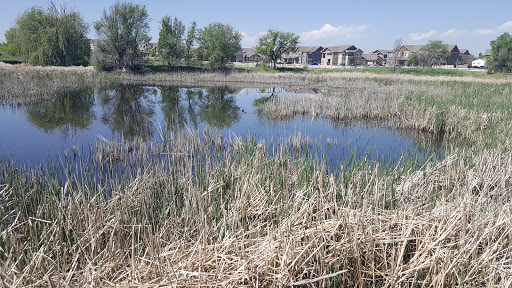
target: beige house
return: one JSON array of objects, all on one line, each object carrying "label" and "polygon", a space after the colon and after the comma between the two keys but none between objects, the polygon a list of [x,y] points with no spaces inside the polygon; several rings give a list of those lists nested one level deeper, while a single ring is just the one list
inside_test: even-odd
[{"label": "beige house", "polygon": [[322,50],[322,54],[321,65],[346,66],[358,66],[363,64],[363,56],[362,58],[363,51],[353,45],[343,45],[341,46],[333,46],[327,47]]},{"label": "beige house", "polygon": [[375,53],[371,53],[369,54],[363,54],[363,65],[370,66],[374,65],[383,66],[384,62],[384,58],[382,53],[379,54]]}]

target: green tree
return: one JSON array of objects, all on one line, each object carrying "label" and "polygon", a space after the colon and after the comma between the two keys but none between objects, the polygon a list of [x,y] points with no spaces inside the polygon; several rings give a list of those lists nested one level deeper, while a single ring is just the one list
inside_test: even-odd
[{"label": "green tree", "polygon": [[174,21],[168,16],[162,17],[161,24],[162,26],[159,33],[158,47],[161,58],[170,66],[178,60],[184,56],[185,50],[185,39],[183,38],[185,30],[185,27],[181,21],[174,17]]},{"label": "green tree", "polygon": [[280,59],[283,53],[296,50],[299,39],[300,36],[290,32],[281,32],[272,30],[268,30],[266,34],[265,34],[259,38],[259,43],[256,47],[257,52],[267,57],[273,61],[274,69],[276,68],[276,63],[278,59]]},{"label": "green tree", "polygon": [[185,41],[185,57],[187,64],[187,66],[190,66],[190,63],[193,58],[192,50],[193,48],[194,43],[197,37],[196,32],[196,23],[197,22],[193,21],[190,26],[187,32],[187,37]]},{"label": "green tree", "polygon": [[490,58],[490,64],[493,65],[488,65],[493,71],[500,72],[512,72],[512,36],[508,33],[504,33],[496,39],[490,42],[492,54]]},{"label": "green tree", "polygon": [[96,49],[93,52],[93,63],[102,69],[111,69],[134,70],[140,68],[144,63],[142,48],[150,41],[149,32],[149,20],[147,11],[145,6],[135,5],[131,3],[122,2],[116,2],[108,11],[104,10],[102,19],[94,24],[95,29],[99,39]]},{"label": "green tree", "polygon": [[418,61],[419,65],[433,67],[431,66],[446,64],[450,56],[450,52],[449,52],[446,44],[439,40],[430,40],[428,44],[423,47],[420,51],[418,57]]},{"label": "green tree", "polygon": [[232,26],[219,23],[213,23],[202,29],[200,29],[197,41],[199,45],[198,50],[200,59],[209,61],[211,68],[217,68],[224,67],[227,63],[232,61],[238,51],[241,50],[241,39],[242,37],[240,32],[234,30]]},{"label": "green tree", "polygon": [[49,8],[45,10],[37,7],[30,8],[17,18],[15,26],[5,32],[6,42],[6,49],[14,56],[21,56],[25,62],[34,65],[54,65],[59,66],[82,65],[87,65],[90,57],[90,43],[86,36],[89,28],[78,12],[68,11],[65,6],[57,7],[54,3],[50,1]]},{"label": "green tree", "polygon": [[417,66],[419,63],[419,56],[417,52],[412,52],[409,56],[407,61],[407,65],[410,66]]}]

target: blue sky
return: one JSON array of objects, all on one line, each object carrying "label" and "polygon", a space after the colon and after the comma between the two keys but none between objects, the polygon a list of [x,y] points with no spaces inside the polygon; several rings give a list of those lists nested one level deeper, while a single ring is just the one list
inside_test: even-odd
[{"label": "blue sky", "polygon": [[[391,49],[396,38],[401,38],[404,44],[423,44],[431,40],[441,40],[448,44],[457,44],[459,48],[469,49],[472,54],[477,55],[489,47],[489,42],[504,32],[512,33],[512,0],[464,1],[449,0],[417,1],[310,1],[301,0],[219,1],[186,0],[174,1],[152,0],[133,0],[132,3],[145,5],[149,13],[152,41],[158,42],[159,21],[165,16],[177,17],[187,25],[195,20],[199,28],[204,27],[213,22],[219,22],[231,25],[244,35],[242,47],[253,47],[259,35],[271,28],[301,35],[300,45],[319,45],[323,46],[352,44],[368,52],[377,49]],[[1,13],[0,20],[0,42],[5,41],[5,31],[14,25],[16,17],[32,6],[47,6],[48,0],[0,0]],[[100,19],[104,10],[117,1],[113,0],[91,0],[79,1],[67,0],[68,6],[80,12],[82,16],[91,26],[89,37],[96,38],[91,24]],[[58,3],[65,2],[60,0],[54,0]]]}]

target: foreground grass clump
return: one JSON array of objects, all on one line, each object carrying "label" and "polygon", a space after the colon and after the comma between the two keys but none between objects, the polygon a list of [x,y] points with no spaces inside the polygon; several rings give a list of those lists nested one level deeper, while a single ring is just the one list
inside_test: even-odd
[{"label": "foreground grass clump", "polygon": [[213,129],[170,134],[164,143],[106,142],[90,148],[91,158],[85,153],[74,160],[64,158],[61,164],[35,169],[19,167],[8,161],[1,161],[0,188],[0,275],[2,282],[12,286],[174,286],[203,285],[224,287],[318,285],[371,287],[422,286],[482,286],[505,287],[512,285],[512,222],[511,197],[512,153],[496,149],[476,154],[470,150],[450,152],[444,160],[426,163],[421,167],[410,165],[389,168],[371,165],[363,160],[350,167],[344,167],[336,174],[328,174],[322,161],[296,152],[307,148],[299,138],[268,144],[250,139],[243,141],[239,137],[223,138]]}]

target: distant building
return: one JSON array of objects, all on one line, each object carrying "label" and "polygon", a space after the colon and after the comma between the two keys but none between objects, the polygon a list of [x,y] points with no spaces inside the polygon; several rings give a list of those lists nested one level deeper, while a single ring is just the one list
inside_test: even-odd
[{"label": "distant building", "polygon": [[492,50],[490,49],[486,49],[484,55],[482,56],[491,57],[492,55]]},{"label": "distant building", "polygon": [[460,51],[459,55],[458,60],[457,59],[458,64],[467,64],[470,62],[473,57],[473,55],[471,55],[468,49],[462,49],[458,50]]},{"label": "distant building", "polygon": [[252,48],[242,48],[241,50],[236,53],[236,62],[251,62],[264,61],[265,57],[257,53],[256,54],[256,49]]},{"label": "distant building", "polygon": [[368,54],[363,54],[363,58],[362,60],[364,65],[368,66],[375,65],[381,66],[384,65],[384,60],[383,55],[382,53],[376,54],[378,53],[372,53]]},{"label": "distant building", "polygon": [[339,46],[331,46],[327,47],[322,50],[322,54],[321,65],[329,65],[352,66],[358,66],[363,64],[362,50],[353,45],[343,45]]},{"label": "distant building", "polygon": [[321,46],[302,46],[298,47],[297,52],[299,55],[299,63],[304,64],[320,63],[322,58],[322,53],[323,47]]}]

